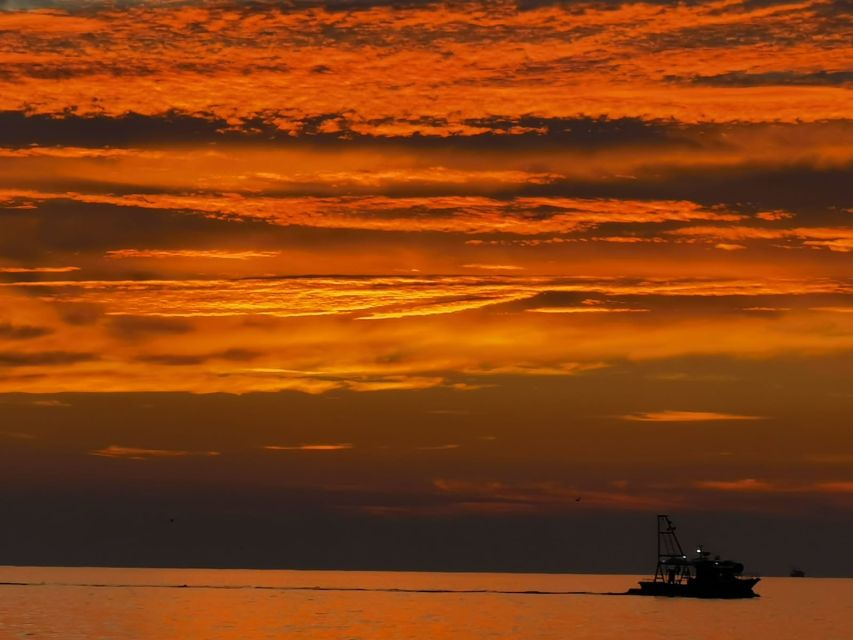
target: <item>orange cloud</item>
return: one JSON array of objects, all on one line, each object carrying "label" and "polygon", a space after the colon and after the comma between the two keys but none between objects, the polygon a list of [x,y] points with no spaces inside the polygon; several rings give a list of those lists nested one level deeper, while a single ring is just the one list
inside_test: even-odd
[{"label": "orange cloud", "polygon": [[849,252],[853,252],[853,232],[850,237],[841,238],[830,240],[807,240],[803,242],[804,245],[816,248],[826,248],[831,251],[847,253]]},{"label": "orange cloud", "polygon": [[193,451],[166,449],[151,449],[121,446],[117,445],[112,445],[90,452],[94,456],[114,458],[121,458],[137,460],[144,460],[155,458],[206,457],[219,456],[221,452],[211,451]]},{"label": "orange cloud", "polygon": [[665,411],[639,413],[620,416],[622,420],[649,422],[693,422],[726,421],[759,420],[766,418],[759,416],[745,415],[699,411],[689,411],[663,410]]},{"label": "orange cloud", "polygon": [[304,444],[291,446],[275,445],[268,445],[264,446],[264,449],[270,451],[307,451],[318,452],[337,451],[353,449],[353,445],[349,443],[343,443],[339,444]]},{"label": "orange cloud", "polygon": [[834,313],[853,313],[853,306],[837,306],[833,307],[814,307],[810,309],[816,311]]},{"label": "orange cloud", "polygon": [[853,251],[853,227],[840,227],[834,228],[822,227],[764,228],[740,226],[723,227],[707,226],[694,227],[689,226],[665,232],[670,235],[700,237],[712,242],[716,240],[744,240],[749,239],[772,240],[783,240],[788,239],[801,241],[804,246],[810,246],[816,248],[827,248],[832,251],[843,252]]},{"label": "orange cloud", "polygon": [[187,249],[175,250],[158,250],[122,249],[106,251],[106,257],[118,259],[141,259],[151,258],[155,259],[174,258],[191,258],[212,259],[245,260],[275,257],[281,253],[277,251],[242,251]]},{"label": "orange cloud", "polygon": [[[129,158],[161,161],[169,157],[164,151],[145,149],[117,148],[94,148],[67,146],[56,146],[50,147],[35,146],[24,148],[0,148],[0,158],[57,158],[65,160],[94,159],[102,160],[106,159]],[[186,154],[181,154],[182,159],[186,160]]]},{"label": "orange cloud", "polygon": [[[532,298],[546,292],[600,294],[611,296],[755,296],[845,294],[853,293],[853,288],[846,281],[827,279],[660,279],[572,278],[568,277],[479,275],[473,276],[342,277],[176,280],[102,280],[11,282],[0,283],[0,289],[49,290],[40,294],[44,300],[88,302],[106,305],[108,315],[208,317],[260,314],[281,317],[297,317],[309,315],[352,314],[362,318],[399,317],[447,314]],[[582,309],[598,307],[587,305]]]},{"label": "orange cloud", "polygon": [[[69,108],[83,114],[160,114],[174,112],[213,114],[236,126],[258,116],[293,134],[347,130],[381,136],[422,134],[475,135],[489,129],[480,122],[493,114],[558,116],[580,114],[679,119],[684,122],[825,120],[850,116],[849,99],[843,86],[762,81],[762,74],[806,74],[840,70],[852,51],[839,22],[827,17],[823,2],[811,1],[764,6],[721,0],[688,5],[640,3],[589,5],[581,12],[551,4],[522,11],[511,1],[399,7],[375,6],[347,13],[319,8],[257,5],[253,11],[227,4],[200,8],[142,4],[114,9],[106,7],[82,17],[60,11],[3,13],[4,45],[0,54],[5,73],[0,109],[62,114]],[[133,44],[154,31],[171,44],[167,51],[155,47],[141,50]],[[82,47],[67,44],[83,31],[96,34]],[[759,78],[759,83],[726,81],[740,74]],[[388,78],[394,78],[394,100],[388,100]],[[319,125],[308,125],[317,116],[326,116]]]},{"label": "orange cloud", "polygon": [[[750,297],[783,296],[789,305],[793,296],[849,296],[849,283],[830,280],[758,280],[571,278],[490,276],[425,277],[329,277],[216,280],[34,281],[0,283],[0,308],[5,309],[10,335],[20,335],[20,327],[42,327],[31,340],[14,340],[4,348],[0,391],[168,391],[241,393],[292,390],[316,395],[333,391],[370,392],[434,389],[465,391],[502,382],[502,377],[583,375],[619,363],[696,355],[766,358],[782,355],[840,354],[853,347],[853,333],[846,330],[852,315],[817,311],[776,314],[719,312],[718,303],[709,301],[708,313],[695,314],[697,300],[737,295],[737,310],[751,302]],[[649,313],[526,313],[526,309],[565,308],[544,300],[563,295],[570,300],[601,300],[602,304],[568,304],[583,309],[656,308],[653,323]],[[623,419],[684,421],[733,419],[728,414],[670,410],[635,414]],[[681,313],[683,296],[689,296],[691,313]],[[632,296],[632,307],[618,307],[623,296]]]},{"label": "orange cloud", "polygon": [[770,483],[752,478],[745,478],[732,481],[703,481],[697,482],[695,486],[701,489],[707,489],[719,491],[756,492],[766,492],[775,490],[774,486]]},{"label": "orange cloud", "polygon": [[[524,235],[573,231],[607,223],[656,223],[698,220],[736,221],[745,217],[739,214],[709,209],[689,201],[650,201],[636,200],[523,197],[507,201],[477,196],[454,196],[411,198],[392,198],[381,196],[296,197],[284,198],[257,196],[237,193],[180,195],[166,194],[135,194],[120,196],[97,194],[38,192],[0,189],[0,200],[30,199],[35,201],[64,199],[87,203],[195,212],[214,218],[255,219],[282,226],[296,225],[335,229],[356,229],[382,231],[429,231],[449,233],[504,233]],[[708,228],[684,232],[699,234]],[[548,215],[530,215],[544,210]]]},{"label": "orange cloud", "polygon": [[465,264],[461,267],[468,269],[472,269],[496,271],[513,271],[522,270],[525,268],[523,267],[515,265],[491,264]]},{"label": "orange cloud", "polygon": [[80,268],[75,266],[49,267],[20,267],[0,266],[0,273],[14,274],[37,273],[67,273],[81,270]]}]

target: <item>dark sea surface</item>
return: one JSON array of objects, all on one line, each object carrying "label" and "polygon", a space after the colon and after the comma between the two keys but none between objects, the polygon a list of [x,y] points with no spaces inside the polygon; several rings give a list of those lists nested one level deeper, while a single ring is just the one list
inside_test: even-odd
[{"label": "dark sea surface", "polygon": [[0,638],[179,640],[254,640],[271,638],[426,640],[450,638],[479,639],[653,639],[853,640],[853,579],[767,578],[757,585],[758,599],[731,601],[655,598],[604,594],[622,592],[635,584],[639,576],[234,570],[0,567],[0,582],[13,583],[0,586]]}]

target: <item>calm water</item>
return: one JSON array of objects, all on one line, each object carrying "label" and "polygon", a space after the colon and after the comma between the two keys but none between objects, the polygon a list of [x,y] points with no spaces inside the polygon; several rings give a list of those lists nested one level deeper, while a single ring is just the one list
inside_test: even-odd
[{"label": "calm water", "polygon": [[270,638],[432,640],[447,638],[482,639],[649,639],[653,638],[783,640],[789,639],[846,640],[853,638],[853,579],[764,579],[756,589],[763,598],[743,601],[711,601],[577,594],[518,594],[511,591],[569,592],[622,592],[638,579],[630,576],[268,571],[238,570],[93,569],[0,567],[0,581],[28,584],[0,586],[0,638],[179,640],[253,640]]}]

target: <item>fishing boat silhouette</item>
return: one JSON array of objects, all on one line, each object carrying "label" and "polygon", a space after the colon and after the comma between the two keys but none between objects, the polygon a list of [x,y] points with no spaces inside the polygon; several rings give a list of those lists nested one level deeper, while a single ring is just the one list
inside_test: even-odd
[{"label": "fishing boat silhouette", "polygon": [[639,581],[639,588],[632,588],[627,593],[632,595],[706,598],[724,598],[729,599],[759,597],[752,589],[759,582],[760,578],[742,576],[744,567],[741,563],[728,560],[721,560],[719,556],[713,557],[699,545],[694,558],[687,557],[675,533],[676,529],[668,515],[657,515],[658,560],[654,580]]}]

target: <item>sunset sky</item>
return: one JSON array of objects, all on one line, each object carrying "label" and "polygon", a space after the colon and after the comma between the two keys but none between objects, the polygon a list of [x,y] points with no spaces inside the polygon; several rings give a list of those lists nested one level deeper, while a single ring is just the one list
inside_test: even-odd
[{"label": "sunset sky", "polygon": [[0,510],[0,564],[93,564],[644,572],[654,569],[654,513],[671,513],[686,533],[760,571],[782,573],[799,563],[818,574],[853,574],[853,381],[853,75],[850,13],[843,0],[549,1],[430,2],[417,0],[93,1],[0,0]]}]

